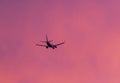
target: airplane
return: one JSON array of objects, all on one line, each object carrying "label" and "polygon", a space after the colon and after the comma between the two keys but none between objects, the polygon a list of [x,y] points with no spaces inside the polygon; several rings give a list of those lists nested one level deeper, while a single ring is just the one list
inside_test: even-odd
[{"label": "airplane", "polygon": [[36,44],[36,46],[42,46],[48,48],[52,48],[53,49],[58,48],[56,47],[65,43],[63,42],[58,44],[54,44],[50,43],[54,40],[48,40],[47,34],[46,37],[46,41],[40,41],[47,44],[46,45]]}]

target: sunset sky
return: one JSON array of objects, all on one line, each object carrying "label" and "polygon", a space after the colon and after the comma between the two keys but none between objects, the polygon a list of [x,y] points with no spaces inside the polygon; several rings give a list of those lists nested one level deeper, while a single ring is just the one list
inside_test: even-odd
[{"label": "sunset sky", "polygon": [[[120,83],[120,0],[0,0],[0,83]],[[50,40],[55,40],[52,42],[56,44],[65,41],[65,44],[60,46],[56,50],[51,49],[47,49],[43,47],[36,47],[34,43],[41,43],[40,41],[45,39],[46,33]]]}]

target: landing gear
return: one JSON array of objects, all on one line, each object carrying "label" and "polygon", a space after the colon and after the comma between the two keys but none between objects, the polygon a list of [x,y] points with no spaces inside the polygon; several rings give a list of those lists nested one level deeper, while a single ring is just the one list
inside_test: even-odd
[{"label": "landing gear", "polygon": [[45,47],[48,48],[48,46]]}]

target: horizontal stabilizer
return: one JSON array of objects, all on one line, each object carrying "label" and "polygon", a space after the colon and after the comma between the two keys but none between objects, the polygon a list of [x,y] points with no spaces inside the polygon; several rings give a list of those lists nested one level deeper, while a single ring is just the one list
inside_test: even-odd
[{"label": "horizontal stabilizer", "polygon": [[51,40],[47,41],[39,41],[44,43],[48,42],[52,42],[54,40]]},{"label": "horizontal stabilizer", "polygon": [[48,41],[39,41],[45,43]]},{"label": "horizontal stabilizer", "polygon": [[52,42],[54,40],[50,40],[47,42]]}]

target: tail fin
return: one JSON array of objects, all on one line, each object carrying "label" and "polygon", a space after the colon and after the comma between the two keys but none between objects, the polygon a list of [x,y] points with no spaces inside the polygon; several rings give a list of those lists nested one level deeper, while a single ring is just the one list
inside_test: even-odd
[{"label": "tail fin", "polygon": [[54,40],[48,40],[48,37],[46,33],[46,41],[39,41],[44,43],[48,42],[52,42]]},{"label": "tail fin", "polygon": [[48,37],[46,33],[46,41],[48,41]]}]

